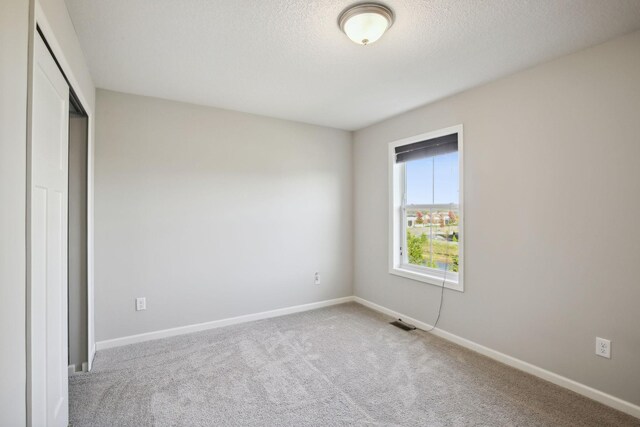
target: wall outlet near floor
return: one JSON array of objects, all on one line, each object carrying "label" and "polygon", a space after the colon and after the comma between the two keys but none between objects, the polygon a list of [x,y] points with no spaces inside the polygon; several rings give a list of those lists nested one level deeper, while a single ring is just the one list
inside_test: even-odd
[{"label": "wall outlet near floor", "polygon": [[316,272],[314,278],[314,283],[315,285],[319,285],[320,283],[320,276],[319,272]]},{"label": "wall outlet near floor", "polygon": [[603,338],[597,337],[596,338],[596,354],[599,356],[607,358],[611,358],[611,341]]},{"label": "wall outlet near floor", "polygon": [[146,298],[142,297],[143,298],[136,298],[136,311],[146,310]]}]

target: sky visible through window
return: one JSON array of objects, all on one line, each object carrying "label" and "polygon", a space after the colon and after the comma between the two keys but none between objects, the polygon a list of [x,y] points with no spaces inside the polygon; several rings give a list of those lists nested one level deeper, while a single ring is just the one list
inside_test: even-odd
[{"label": "sky visible through window", "polygon": [[410,161],[406,163],[406,168],[407,204],[440,204],[459,203],[459,182],[458,151],[446,154]]}]

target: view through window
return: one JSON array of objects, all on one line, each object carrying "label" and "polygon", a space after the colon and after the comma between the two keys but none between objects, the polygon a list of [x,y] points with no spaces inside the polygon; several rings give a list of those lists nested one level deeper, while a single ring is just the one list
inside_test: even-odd
[{"label": "view through window", "polygon": [[460,220],[459,203],[459,170],[458,151],[405,162],[405,191],[403,208],[406,237],[407,259],[409,264],[424,266],[429,268],[459,272],[459,247],[460,233],[458,225]]}]

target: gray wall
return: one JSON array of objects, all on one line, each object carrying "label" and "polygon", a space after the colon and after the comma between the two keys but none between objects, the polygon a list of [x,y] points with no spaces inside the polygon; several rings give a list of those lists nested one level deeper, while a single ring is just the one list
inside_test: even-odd
[{"label": "gray wall", "polygon": [[[95,171],[95,246],[96,341],[352,295],[352,146],[349,132],[194,105],[98,90],[97,103]],[[147,311],[134,311],[134,298],[147,297]],[[321,275],[321,286],[312,283],[317,270]]]},{"label": "gray wall", "polygon": [[0,202],[0,377],[0,426],[22,426],[26,420],[26,352],[25,329],[26,280],[25,273],[26,191],[26,133],[29,3],[22,0],[1,0],[0,5]]},{"label": "gray wall", "polygon": [[[435,321],[440,288],[387,274],[388,239],[387,142],[461,123],[464,127],[465,165],[465,292],[446,291],[440,328],[557,373],[636,404],[640,404],[640,308],[640,223],[637,219],[640,200],[640,31],[631,35],[537,67],[401,115],[354,133],[355,212],[360,212],[355,221],[355,291],[356,295],[431,324]],[[595,336],[612,339],[612,360],[595,356]]]},{"label": "gray wall", "polygon": [[69,218],[68,231],[69,240],[68,245],[69,250],[68,269],[68,315],[69,365],[76,365],[76,370],[81,370],[82,364],[88,360],[87,327],[87,134],[87,117],[71,116],[69,123],[69,202],[68,214]]}]

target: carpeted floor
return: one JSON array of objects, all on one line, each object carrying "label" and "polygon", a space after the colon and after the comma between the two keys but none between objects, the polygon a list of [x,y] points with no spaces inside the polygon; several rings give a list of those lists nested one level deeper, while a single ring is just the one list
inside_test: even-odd
[{"label": "carpeted floor", "polygon": [[348,425],[443,426],[477,425],[492,426],[607,426],[640,425],[639,420],[421,331],[406,332],[387,324],[392,319],[354,303],[350,303],[318,310],[97,352],[93,372],[70,377],[70,418],[73,427],[88,426],[340,426]]}]

